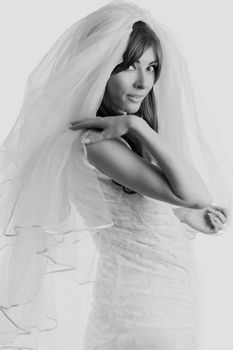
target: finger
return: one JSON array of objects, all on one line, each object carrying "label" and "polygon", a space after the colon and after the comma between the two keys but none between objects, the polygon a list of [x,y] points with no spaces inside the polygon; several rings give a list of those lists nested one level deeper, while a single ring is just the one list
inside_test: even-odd
[{"label": "finger", "polygon": [[216,227],[216,223],[213,219],[212,221],[212,217],[210,213],[207,213],[206,219],[207,218],[208,218],[207,223],[211,228],[213,231]]},{"label": "finger", "polygon": [[95,117],[97,118],[89,118],[81,121],[71,122],[71,126],[70,129],[76,130],[76,129],[92,127],[99,127],[102,123],[102,122],[101,118]]},{"label": "finger", "polygon": [[217,225],[218,228],[221,229],[223,228],[223,225],[221,221],[219,221],[221,220],[216,217],[211,216],[213,217],[211,217],[212,223],[213,221],[216,225],[215,226]]},{"label": "finger", "polygon": [[215,227],[216,226],[216,222],[217,221],[213,220],[214,219],[214,215],[210,213],[207,213],[206,218],[208,218],[208,223],[211,224],[212,227]]},{"label": "finger", "polygon": [[100,132],[102,133],[95,134],[94,136],[92,135],[88,136],[80,141],[82,142],[80,143],[87,144],[92,144],[103,140],[106,139],[106,133],[104,132]]},{"label": "finger", "polygon": [[218,217],[221,221],[224,225],[225,224],[227,220],[225,215],[221,212],[219,210],[213,209],[212,208],[208,210],[209,212],[213,214],[213,215]]},{"label": "finger", "polygon": [[211,223],[211,228],[212,232],[217,233],[219,229],[218,226],[214,220],[213,221],[211,217],[210,221]]},{"label": "finger", "polygon": [[94,120],[94,118],[85,118],[85,119],[73,121],[70,121],[70,124],[73,125],[80,123],[85,122],[89,120]]},{"label": "finger", "polygon": [[95,126],[93,121],[82,121],[84,122],[79,122],[70,126],[69,128],[73,130],[81,129],[82,128],[86,128],[95,127]]},{"label": "finger", "polygon": [[83,129],[87,129],[89,127],[90,129],[90,124],[89,126],[85,124],[86,125],[80,124],[78,125],[74,125],[69,127],[69,129],[74,130]]},{"label": "finger", "polygon": [[215,222],[217,221],[213,219],[215,218],[213,218],[211,213],[207,213],[208,220],[208,224],[210,227],[211,233],[208,234],[213,235],[221,235],[222,233],[221,231],[219,234],[219,230],[220,232],[221,230],[219,223]]},{"label": "finger", "polygon": [[86,120],[89,118],[84,118],[86,119],[82,119],[71,121],[70,120],[70,124],[75,124]]},{"label": "finger", "polygon": [[97,116],[93,118],[87,118],[80,120],[74,121],[70,121],[70,124],[74,125],[75,124],[86,122],[91,122],[91,121],[95,122],[99,122],[98,123],[104,120],[102,119],[104,118]]},{"label": "finger", "polygon": [[228,209],[225,207],[218,206],[214,205],[212,205],[208,208],[211,209],[211,208],[214,209],[219,210],[221,212],[227,217],[228,215]]},{"label": "finger", "polygon": [[73,130],[84,129],[96,129],[101,131],[102,129],[103,131],[103,127],[101,127],[98,125],[94,125],[93,123],[87,124],[86,123],[84,124],[85,123],[80,124],[82,123],[75,125],[69,127],[69,129]]}]

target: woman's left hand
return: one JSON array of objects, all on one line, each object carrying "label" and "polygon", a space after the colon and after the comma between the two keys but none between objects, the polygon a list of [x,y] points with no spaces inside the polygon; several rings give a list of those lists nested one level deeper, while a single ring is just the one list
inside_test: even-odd
[{"label": "woman's left hand", "polygon": [[82,121],[75,122],[71,122],[72,127],[71,125],[70,129],[74,130],[83,129],[88,129],[93,128],[102,129],[102,131],[96,135],[94,140],[92,136],[92,139],[90,142],[86,141],[86,143],[92,143],[100,141],[106,139],[116,138],[125,134],[130,130],[131,125],[133,119],[142,120],[134,115],[120,115],[118,116],[113,116],[101,117],[89,118]]},{"label": "woman's left hand", "polygon": [[185,213],[183,221],[184,222],[193,228],[204,233],[209,234],[217,234],[219,230],[223,230],[223,225],[226,223],[228,214],[225,208],[218,206],[211,205],[203,209],[196,209],[186,208],[187,210]]}]

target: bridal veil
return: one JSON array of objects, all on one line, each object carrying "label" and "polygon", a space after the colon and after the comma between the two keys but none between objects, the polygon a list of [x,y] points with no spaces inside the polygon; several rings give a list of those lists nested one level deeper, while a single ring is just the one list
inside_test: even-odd
[{"label": "bridal veil", "polygon": [[[44,332],[53,330],[58,325],[51,284],[56,273],[64,273],[74,281],[78,288],[84,284],[93,282],[97,252],[89,249],[88,241],[92,235],[113,225],[110,211],[95,174],[86,161],[82,143],[83,130],[73,131],[69,129],[70,122],[95,117],[103,97],[106,84],[115,66],[121,62],[134,22],[145,21],[154,31],[162,44],[163,60],[160,78],[154,87],[154,92],[157,105],[159,133],[171,146],[186,157],[202,176],[214,197],[214,204],[231,208],[232,190],[232,169],[224,155],[216,157],[218,151],[210,146],[201,126],[201,121],[197,114],[195,100],[195,94],[188,70],[175,38],[168,28],[156,22],[148,11],[137,6],[133,2],[116,0],[111,2],[73,24],[55,43],[28,77],[22,106],[15,124],[0,148],[0,333],[0,349],[37,349],[35,342],[35,331]],[[230,224],[225,229],[230,229]]]}]

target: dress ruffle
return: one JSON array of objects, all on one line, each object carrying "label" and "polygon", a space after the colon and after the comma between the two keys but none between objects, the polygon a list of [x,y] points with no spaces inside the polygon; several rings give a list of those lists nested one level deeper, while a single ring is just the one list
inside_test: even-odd
[{"label": "dress ruffle", "polygon": [[[199,284],[194,252],[194,247],[196,232],[180,222],[172,210],[172,205],[138,194],[129,195],[112,182],[105,174],[94,168],[111,212],[114,225],[92,237],[94,243],[99,254],[96,277],[93,288],[93,299],[84,339],[84,349],[92,350],[101,349],[109,350],[130,349],[190,350],[197,349],[199,343],[200,319]],[[118,138],[127,145],[123,138]]]}]

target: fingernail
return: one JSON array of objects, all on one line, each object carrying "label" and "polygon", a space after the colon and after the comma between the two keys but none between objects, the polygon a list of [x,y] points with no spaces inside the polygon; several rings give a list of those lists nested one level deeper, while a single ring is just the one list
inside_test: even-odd
[{"label": "fingernail", "polygon": [[216,217],[211,217],[211,220],[215,222],[215,223],[219,223],[218,222],[215,218]]},{"label": "fingernail", "polygon": [[87,144],[91,143],[91,140],[87,138],[88,139],[82,139],[81,142],[83,144]]},{"label": "fingernail", "polygon": [[211,222],[216,223],[216,221],[214,215],[213,215],[209,213],[208,212],[209,219],[210,217]]}]

